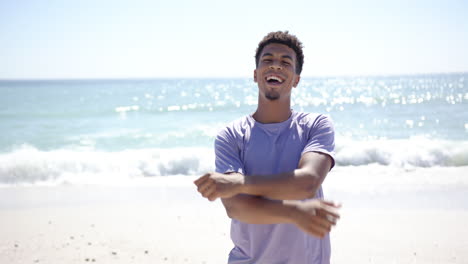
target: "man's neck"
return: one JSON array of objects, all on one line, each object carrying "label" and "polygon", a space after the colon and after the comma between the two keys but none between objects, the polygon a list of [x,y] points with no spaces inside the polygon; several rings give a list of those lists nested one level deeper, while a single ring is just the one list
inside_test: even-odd
[{"label": "man's neck", "polygon": [[291,116],[290,101],[284,102],[279,101],[281,100],[275,101],[271,101],[267,102],[260,100],[259,101],[258,107],[256,111],[253,115],[253,117],[257,122],[264,123],[278,123],[286,121]]}]

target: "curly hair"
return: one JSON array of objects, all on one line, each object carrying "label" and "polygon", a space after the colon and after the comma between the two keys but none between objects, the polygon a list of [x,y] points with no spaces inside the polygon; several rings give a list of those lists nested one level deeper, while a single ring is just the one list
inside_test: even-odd
[{"label": "curly hair", "polygon": [[303,49],[302,51],[303,45],[296,36],[291,34],[287,31],[278,31],[276,32],[271,32],[266,35],[258,45],[256,51],[255,58],[256,66],[258,66],[261,53],[265,46],[269,44],[274,43],[283,44],[294,50],[296,54],[296,75],[301,73],[304,60]]}]

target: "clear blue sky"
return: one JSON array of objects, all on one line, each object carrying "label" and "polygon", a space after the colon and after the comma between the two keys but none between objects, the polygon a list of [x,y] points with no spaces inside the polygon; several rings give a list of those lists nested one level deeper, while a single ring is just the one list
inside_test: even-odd
[{"label": "clear blue sky", "polygon": [[299,37],[304,44],[305,60],[303,76],[400,74],[447,72],[468,72],[468,1],[456,0],[399,0],[383,1],[373,0],[325,1],[305,0],[263,1],[239,0],[235,1],[209,0],[190,1],[186,0],[133,0],[129,1],[107,0],[0,0],[0,79],[63,78],[130,78],[187,77],[251,77],[255,66],[253,58],[256,45],[267,32],[279,30],[288,30]]}]

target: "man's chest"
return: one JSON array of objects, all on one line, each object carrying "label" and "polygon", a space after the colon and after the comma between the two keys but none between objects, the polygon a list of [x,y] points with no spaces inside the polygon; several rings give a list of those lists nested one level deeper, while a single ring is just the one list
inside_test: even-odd
[{"label": "man's chest", "polygon": [[264,131],[258,130],[254,130],[244,142],[242,153],[244,166],[246,173],[251,175],[254,174],[259,175],[280,173],[296,169],[298,165],[302,152],[307,143],[307,139],[301,131],[294,129],[286,132],[275,134],[269,134]]}]

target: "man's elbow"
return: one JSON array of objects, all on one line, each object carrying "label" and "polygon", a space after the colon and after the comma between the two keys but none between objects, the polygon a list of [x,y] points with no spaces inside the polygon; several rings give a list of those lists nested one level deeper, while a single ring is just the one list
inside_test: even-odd
[{"label": "man's elbow", "polygon": [[226,213],[229,218],[234,219],[236,218],[235,210],[232,208],[228,208],[230,207],[226,208],[225,209]]},{"label": "man's elbow", "polygon": [[294,198],[298,200],[306,199],[310,199],[315,197],[316,195],[316,189],[314,188],[304,188],[300,191],[302,192],[298,192],[298,196]]},{"label": "man's elbow", "polygon": [[318,189],[320,188],[322,182],[319,179],[321,178],[314,174],[306,174],[304,178],[304,182],[303,182],[297,187],[301,190],[297,193],[300,193],[300,199],[305,199],[314,198]]},{"label": "man's elbow", "polygon": [[236,204],[233,198],[228,198],[226,199],[222,199],[222,202],[225,208],[226,213],[228,217],[232,219],[236,219],[238,215],[239,210],[239,204]]}]

